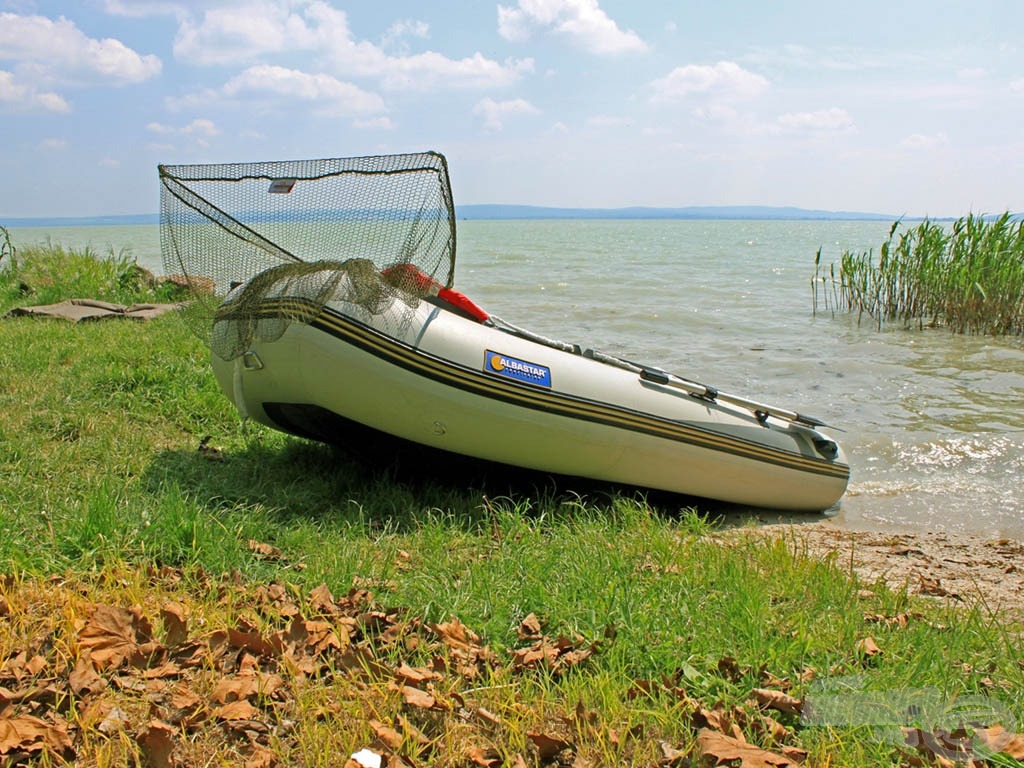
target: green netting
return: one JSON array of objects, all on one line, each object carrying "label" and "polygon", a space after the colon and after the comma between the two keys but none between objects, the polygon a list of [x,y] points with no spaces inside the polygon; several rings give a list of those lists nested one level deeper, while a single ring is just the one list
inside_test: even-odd
[{"label": "green netting", "polygon": [[398,336],[404,313],[395,309],[397,301],[410,310],[430,285],[452,286],[455,262],[455,220],[446,161],[439,153],[429,153],[279,162],[161,166],[161,245],[165,275],[187,283],[193,298],[185,315],[192,328],[226,360],[243,354],[254,339],[269,340],[279,337],[291,321],[309,322],[328,301],[358,314],[387,315],[390,332]]}]

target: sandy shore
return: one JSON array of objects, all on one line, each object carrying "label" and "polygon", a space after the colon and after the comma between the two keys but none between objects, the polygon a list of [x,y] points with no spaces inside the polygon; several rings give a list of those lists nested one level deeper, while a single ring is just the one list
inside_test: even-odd
[{"label": "sandy shore", "polygon": [[839,566],[854,573],[863,582],[871,585],[882,579],[889,588],[965,605],[981,604],[988,610],[1024,619],[1024,544],[1016,540],[983,538],[957,533],[900,533],[853,530],[823,521],[815,524],[794,524],[778,523],[743,529],[786,540],[798,551],[813,557],[822,557],[834,552]]}]

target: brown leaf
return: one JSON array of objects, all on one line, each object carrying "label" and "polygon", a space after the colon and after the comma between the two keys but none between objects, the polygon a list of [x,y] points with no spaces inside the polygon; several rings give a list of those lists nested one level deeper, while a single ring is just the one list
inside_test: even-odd
[{"label": "brown leaf", "polygon": [[79,647],[90,651],[92,662],[101,669],[107,668],[116,669],[126,662],[135,663],[142,660],[143,653],[142,645],[150,642],[152,635],[151,627],[138,608],[130,610],[104,605],[96,605],[87,623],[79,633]]},{"label": "brown leaf", "polygon": [[161,609],[161,617],[164,629],[164,643],[169,647],[175,647],[187,641],[188,625],[184,613],[184,609],[180,604],[168,601],[164,603]]},{"label": "brown leaf", "polygon": [[528,731],[526,735],[536,748],[542,761],[547,761],[552,759],[564,750],[572,748],[572,744],[558,737],[553,736],[540,732]]},{"label": "brown leaf", "polygon": [[374,731],[380,741],[392,751],[399,751],[403,743],[403,737],[396,729],[377,720],[371,719],[368,724]]},{"label": "brown leaf", "polygon": [[244,768],[275,768],[279,763],[277,755],[271,750],[261,746],[256,746],[255,750],[245,762]]},{"label": "brown leaf", "polygon": [[444,643],[450,647],[462,650],[471,650],[481,647],[479,636],[469,629],[457,619],[453,618],[450,622],[439,624],[430,624],[431,628],[441,639]]},{"label": "brown leaf", "polygon": [[918,593],[923,595],[941,597],[950,597],[956,599],[960,599],[959,595],[948,590],[942,586],[939,578],[934,578],[928,577],[922,574],[919,577]]},{"label": "brown leaf", "polygon": [[265,638],[257,632],[231,628],[228,632],[228,642],[231,647],[242,650],[248,650],[265,657],[274,657],[280,655],[283,645],[280,638],[276,636]]},{"label": "brown leaf", "polygon": [[659,761],[658,765],[667,768],[679,768],[690,765],[685,752],[678,750],[673,747],[666,741],[658,741],[662,757]]},{"label": "brown leaf", "polygon": [[440,674],[429,669],[420,667],[412,667],[405,663],[402,663],[395,672],[395,676],[403,684],[415,687],[423,687],[424,684],[442,677]]},{"label": "brown leaf", "polygon": [[982,729],[976,732],[976,739],[987,747],[989,751],[1005,754],[1016,761],[1024,761],[1024,734],[1014,733],[1005,731],[1002,726],[996,725],[989,728]]},{"label": "brown leaf", "polygon": [[310,607],[314,613],[329,615],[341,612],[332,594],[326,584],[322,584],[311,591],[310,596],[311,600]]},{"label": "brown leaf", "polygon": [[485,768],[498,768],[504,764],[500,754],[496,749],[489,747],[472,747],[467,750],[466,755],[473,764]]},{"label": "brown leaf", "polygon": [[283,559],[281,550],[274,546],[250,538],[247,543],[249,550],[255,554],[258,558],[269,560],[278,561]]},{"label": "brown leaf", "polygon": [[697,739],[698,748],[702,757],[710,758],[712,766],[738,760],[740,768],[776,768],[793,765],[794,761],[787,757],[774,753],[706,728],[699,731]]},{"label": "brown leaf", "polygon": [[802,711],[803,701],[780,691],[765,689],[753,689],[752,694],[758,705],[763,708],[768,708],[787,713],[798,714]]},{"label": "brown leaf", "polygon": [[882,651],[873,638],[869,636],[857,641],[855,645],[856,650],[862,655],[868,657],[873,657],[881,654]]},{"label": "brown leaf", "polygon": [[400,690],[407,705],[421,709],[445,709],[439,703],[435,697],[428,693],[417,688],[409,686],[402,686]]},{"label": "brown leaf", "polygon": [[138,736],[136,740],[147,761],[150,768],[173,768],[176,763],[173,758],[174,743],[173,739],[175,731],[170,725],[159,720],[152,720]]},{"label": "brown leaf", "polygon": [[215,710],[214,715],[221,720],[241,720],[245,721],[254,719],[260,714],[260,710],[256,708],[246,699],[233,701]]},{"label": "brown leaf", "polygon": [[74,668],[69,675],[68,682],[73,693],[81,697],[95,694],[106,688],[107,683],[96,671],[91,661],[91,656],[89,652],[84,652],[78,659]]},{"label": "brown leaf", "polygon": [[517,633],[520,640],[532,640],[539,639],[542,635],[542,630],[540,622],[538,618],[534,613],[530,613],[520,624]]},{"label": "brown leaf", "polygon": [[0,755],[16,752],[38,753],[48,751],[67,757],[73,754],[72,744],[65,725],[48,722],[29,715],[24,715],[12,718],[0,718]]},{"label": "brown leaf", "polygon": [[284,686],[284,681],[278,674],[270,674],[258,673],[225,678],[219,681],[211,695],[211,700],[220,704],[225,704],[257,696],[269,697]]}]

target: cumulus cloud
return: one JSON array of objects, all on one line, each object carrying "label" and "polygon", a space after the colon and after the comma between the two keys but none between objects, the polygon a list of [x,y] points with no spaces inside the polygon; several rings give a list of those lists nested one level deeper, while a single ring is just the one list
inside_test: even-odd
[{"label": "cumulus cloud", "polygon": [[[298,4],[280,0],[246,0],[228,7],[206,9],[198,18],[188,17],[181,22],[174,45],[175,57],[197,65],[235,64],[239,62],[260,63],[278,54],[315,53],[326,63],[325,69],[336,77],[354,77],[378,80],[384,89],[430,89],[438,87],[493,87],[511,84],[534,67],[531,59],[496,62],[478,52],[468,57],[453,59],[435,52],[389,54],[384,48],[364,40],[357,40],[349,26],[347,13],[319,0]],[[385,35],[386,46],[393,47],[399,39],[426,36],[428,28],[420,22],[400,22]]]},{"label": "cumulus cloud", "polygon": [[0,70],[0,107],[15,111],[39,111],[59,113],[67,113],[71,111],[71,107],[63,97],[53,92],[41,91],[30,85],[18,81],[13,73]]},{"label": "cumulus cloud", "polygon": [[770,83],[766,78],[743,68],[731,61],[720,61],[713,65],[687,65],[678,67],[664,77],[653,81],[650,85],[653,92],[651,100],[655,102],[681,101],[694,96],[702,96],[714,100],[732,101],[753,98],[768,90]]},{"label": "cumulus cloud", "polygon": [[222,89],[224,95],[231,97],[271,96],[281,99],[309,102],[317,105],[317,113],[347,116],[361,116],[374,115],[385,111],[385,103],[379,95],[365,91],[354,85],[325,74],[311,74],[278,66],[266,65],[257,65],[247,69],[227,82]]},{"label": "cumulus cloud", "polygon": [[401,20],[394,23],[385,33],[381,40],[381,48],[404,55],[408,55],[410,47],[408,41],[410,37],[414,38],[425,39],[429,37],[429,25],[423,21]]},{"label": "cumulus cloud", "polygon": [[43,16],[29,16],[10,13],[0,13],[0,60],[14,60],[24,73],[40,85],[126,84],[143,82],[159,74],[162,67],[160,59],[153,55],[142,55],[113,38],[97,39],[88,37],[71,21],[63,17],[53,20]]},{"label": "cumulus cloud", "polygon": [[473,110],[473,114],[482,117],[484,128],[489,131],[495,132],[503,129],[505,120],[509,117],[517,115],[538,115],[542,112],[529,102],[523,99],[500,101],[487,97],[478,102]]},{"label": "cumulus cloud", "polygon": [[525,42],[535,29],[549,30],[570,39],[573,43],[592,53],[599,54],[615,54],[642,51],[648,47],[633,30],[622,30],[599,6],[598,0],[519,0],[516,6],[498,6],[498,27],[500,36],[512,42]]},{"label": "cumulus cloud", "polygon": [[790,113],[782,115],[778,118],[779,125],[785,128],[799,130],[807,130],[829,132],[838,132],[854,130],[856,125],[845,109],[834,107],[828,109],[811,112]]},{"label": "cumulus cloud", "polygon": [[931,151],[939,149],[948,145],[949,141],[948,136],[944,133],[940,133],[928,135],[924,134],[912,134],[901,141],[900,146],[905,149],[913,151]]}]

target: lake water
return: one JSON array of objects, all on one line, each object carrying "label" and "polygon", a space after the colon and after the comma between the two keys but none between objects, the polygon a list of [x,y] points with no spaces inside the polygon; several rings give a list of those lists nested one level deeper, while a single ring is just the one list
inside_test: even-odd
[{"label": "lake water", "polygon": [[[822,263],[836,261],[844,250],[876,249],[888,234],[889,222],[699,221],[558,221],[459,221],[456,287],[502,319],[550,336],[655,365],[726,391],[813,415],[845,431],[836,435],[847,451],[852,469],[851,486],[839,509],[829,512],[836,523],[853,528],[957,532],[1024,539],[1024,339],[953,335],[943,330],[879,329],[869,320],[858,326],[855,318],[813,313],[811,284],[815,252],[822,246]],[[159,238],[156,226],[12,229],[16,245],[50,238],[69,247],[89,246],[101,254],[128,248],[142,265],[159,272]]]}]

